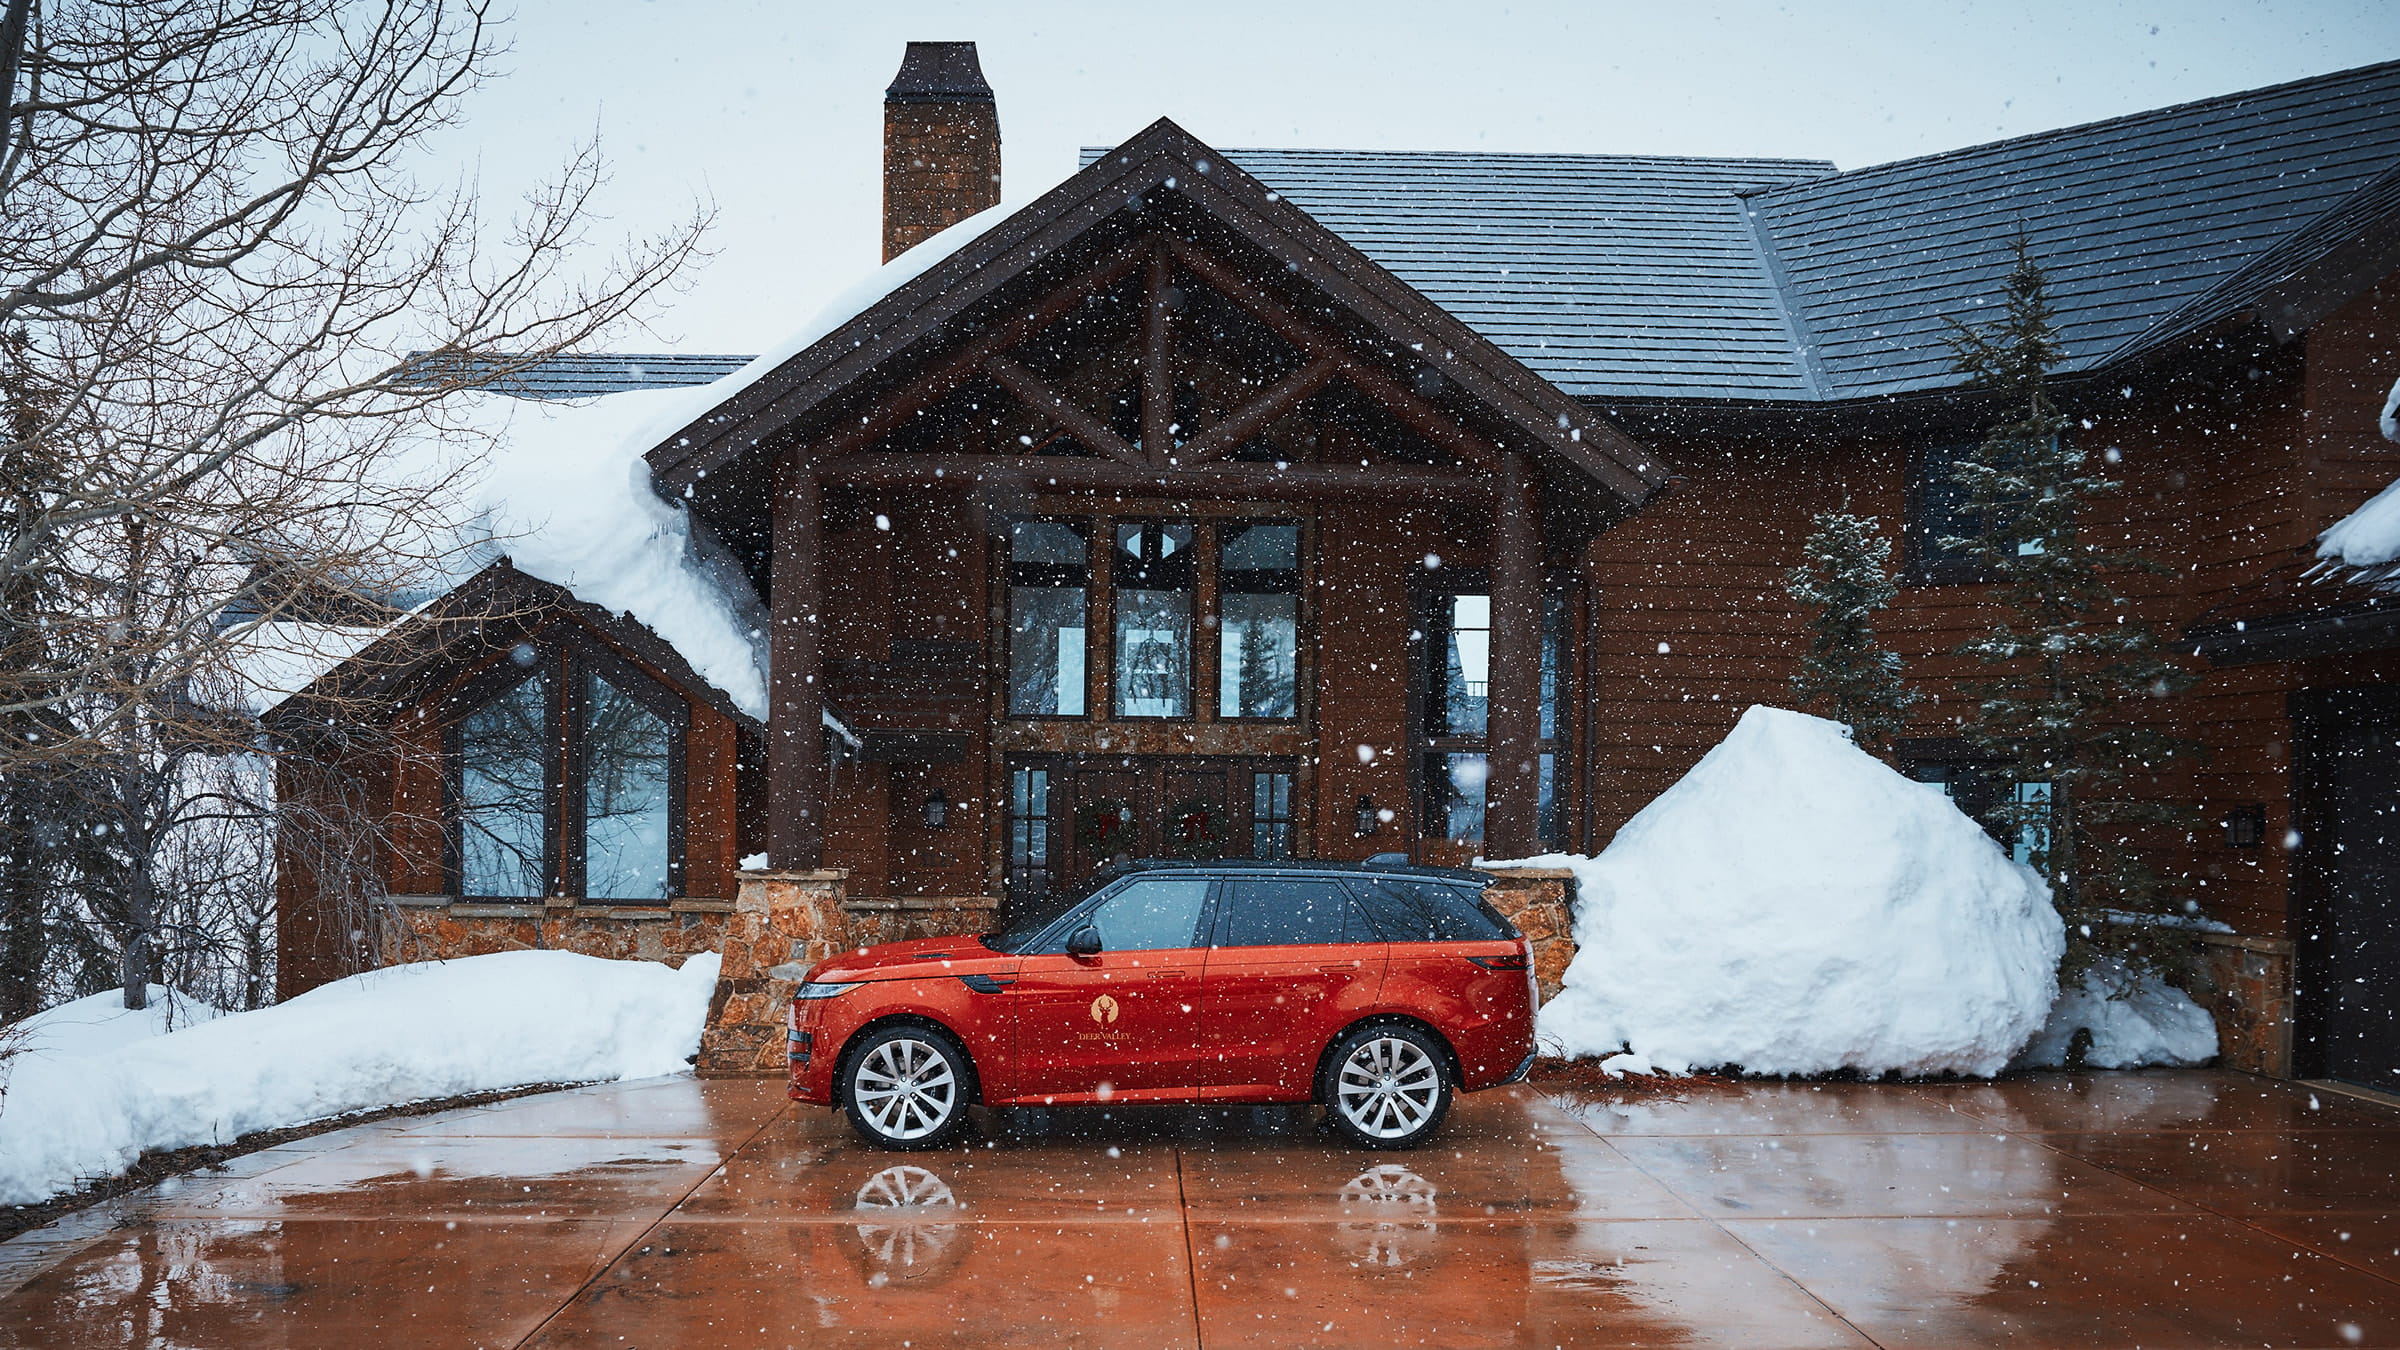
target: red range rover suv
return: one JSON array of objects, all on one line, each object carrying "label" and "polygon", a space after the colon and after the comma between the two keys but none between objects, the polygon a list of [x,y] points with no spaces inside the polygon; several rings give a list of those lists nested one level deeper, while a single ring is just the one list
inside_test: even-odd
[{"label": "red range rover suv", "polygon": [[1532,1063],[1535,994],[1526,940],[1480,896],[1487,878],[1470,871],[1367,864],[1137,862],[1108,872],[1081,891],[1018,906],[1002,930],[982,936],[908,941],[847,952],[814,966],[793,999],[789,1028],[791,1098],[841,1108],[867,1140],[895,1149],[935,1148],[964,1128],[969,1105],[1323,1103],[1337,1131],[1364,1148],[1410,1148],[1439,1127],[1454,1094],[1516,1082]]}]

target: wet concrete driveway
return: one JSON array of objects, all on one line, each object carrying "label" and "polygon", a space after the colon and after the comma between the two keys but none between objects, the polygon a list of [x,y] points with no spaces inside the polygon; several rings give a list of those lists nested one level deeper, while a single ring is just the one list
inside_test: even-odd
[{"label": "wet concrete driveway", "polygon": [[2400,1112],[2239,1075],[2181,1073],[2028,1078],[1994,1085],[1761,1084],[1701,1087],[1670,1101],[1520,1088],[1465,1099],[1435,1144],[1407,1155],[1356,1153],[1281,1112],[996,1119],[974,1144],[920,1156],[867,1151],[830,1112],[787,1105],[777,1083],[659,1080],[561,1093],[346,1130],[244,1158],[0,1244],[0,1342],[33,1346],[380,1346],[1173,1345],[2400,1346]]}]

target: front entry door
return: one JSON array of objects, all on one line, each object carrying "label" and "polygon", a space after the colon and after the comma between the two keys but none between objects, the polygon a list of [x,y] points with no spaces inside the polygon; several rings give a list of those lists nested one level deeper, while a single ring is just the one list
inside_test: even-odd
[{"label": "front entry door", "polygon": [[1295,821],[1295,765],[1289,760],[1260,757],[1028,755],[1008,759],[1011,784],[1007,879],[1011,901],[1021,901],[1056,888],[1079,886],[1102,866],[1119,858],[1293,857],[1298,831]]},{"label": "front entry door", "polygon": [[2303,794],[2315,820],[2304,822],[2303,848],[2313,874],[2315,893],[2303,934],[2303,966],[2299,974],[2304,1039],[2325,1076],[2389,1091],[2400,1091],[2400,689],[2339,690],[2316,695],[2303,732]]}]

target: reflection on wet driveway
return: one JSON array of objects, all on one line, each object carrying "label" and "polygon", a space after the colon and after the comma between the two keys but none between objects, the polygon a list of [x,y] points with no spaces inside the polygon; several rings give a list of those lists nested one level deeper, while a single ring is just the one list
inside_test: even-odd
[{"label": "reflection on wet driveway", "polygon": [[868,1151],[827,1111],[789,1106],[773,1082],[669,1080],[587,1089],[341,1131],[237,1160],[0,1245],[0,1344],[37,1346],[1076,1344],[1139,1345],[2400,1345],[2400,1113],[2236,1074],[2041,1076],[1992,1084],[1709,1084],[1666,1096],[1516,1088],[1465,1099],[1432,1145],[1405,1154],[1360,1153],[1317,1132],[1305,1112],[1145,1111],[994,1116],[972,1143],[919,1155]]}]

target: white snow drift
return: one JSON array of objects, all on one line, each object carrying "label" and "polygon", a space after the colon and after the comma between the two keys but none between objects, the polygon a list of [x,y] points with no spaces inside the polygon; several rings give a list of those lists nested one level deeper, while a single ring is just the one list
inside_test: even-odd
[{"label": "white snow drift", "polygon": [[[338,981],[269,1008],[221,1017],[114,1046],[95,1036],[33,1046],[15,1059],[0,1108],[0,1203],[31,1203],[126,1168],[146,1150],[228,1141],[240,1135],[425,1099],[549,1082],[610,1081],[683,1072],[697,1045],[720,962],[713,953],[692,958],[679,970],[646,961],[614,961],[555,951],[521,951],[384,969]],[[86,999],[44,1017],[93,1003]]]},{"label": "white snow drift", "polygon": [[2109,1069],[2159,1065],[2188,1066],[2203,1064],[2218,1054],[2218,1036],[2213,1017],[2186,994],[2150,973],[2137,978],[2118,960],[2104,959],[2085,971],[2081,979],[2062,992],[2046,1024],[2023,1053],[2021,1062],[2032,1067],[2064,1066],[2076,1032],[2089,1029],[2092,1037],[2083,1062],[2091,1067]]},{"label": "white snow drift", "polygon": [[1578,949],[1559,996],[1540,1011],[1544,1040],[1575,1056],[1619,1056],[1619,1068],[1670,1070],[1736,1065],[1752,1073],[1881,1072],[1987,1075],[1999,1072],[2041,1027],[2053,1003],[2065,934],[2039,875],[2012,860],[1934,786],[1913,782],[1854,746],[1836,722],[1754,705],[1720,746],[1624,826],[1599,858],[1554,856],[1533,862],[1572,867],[1579,882],[1574,931]]}]

